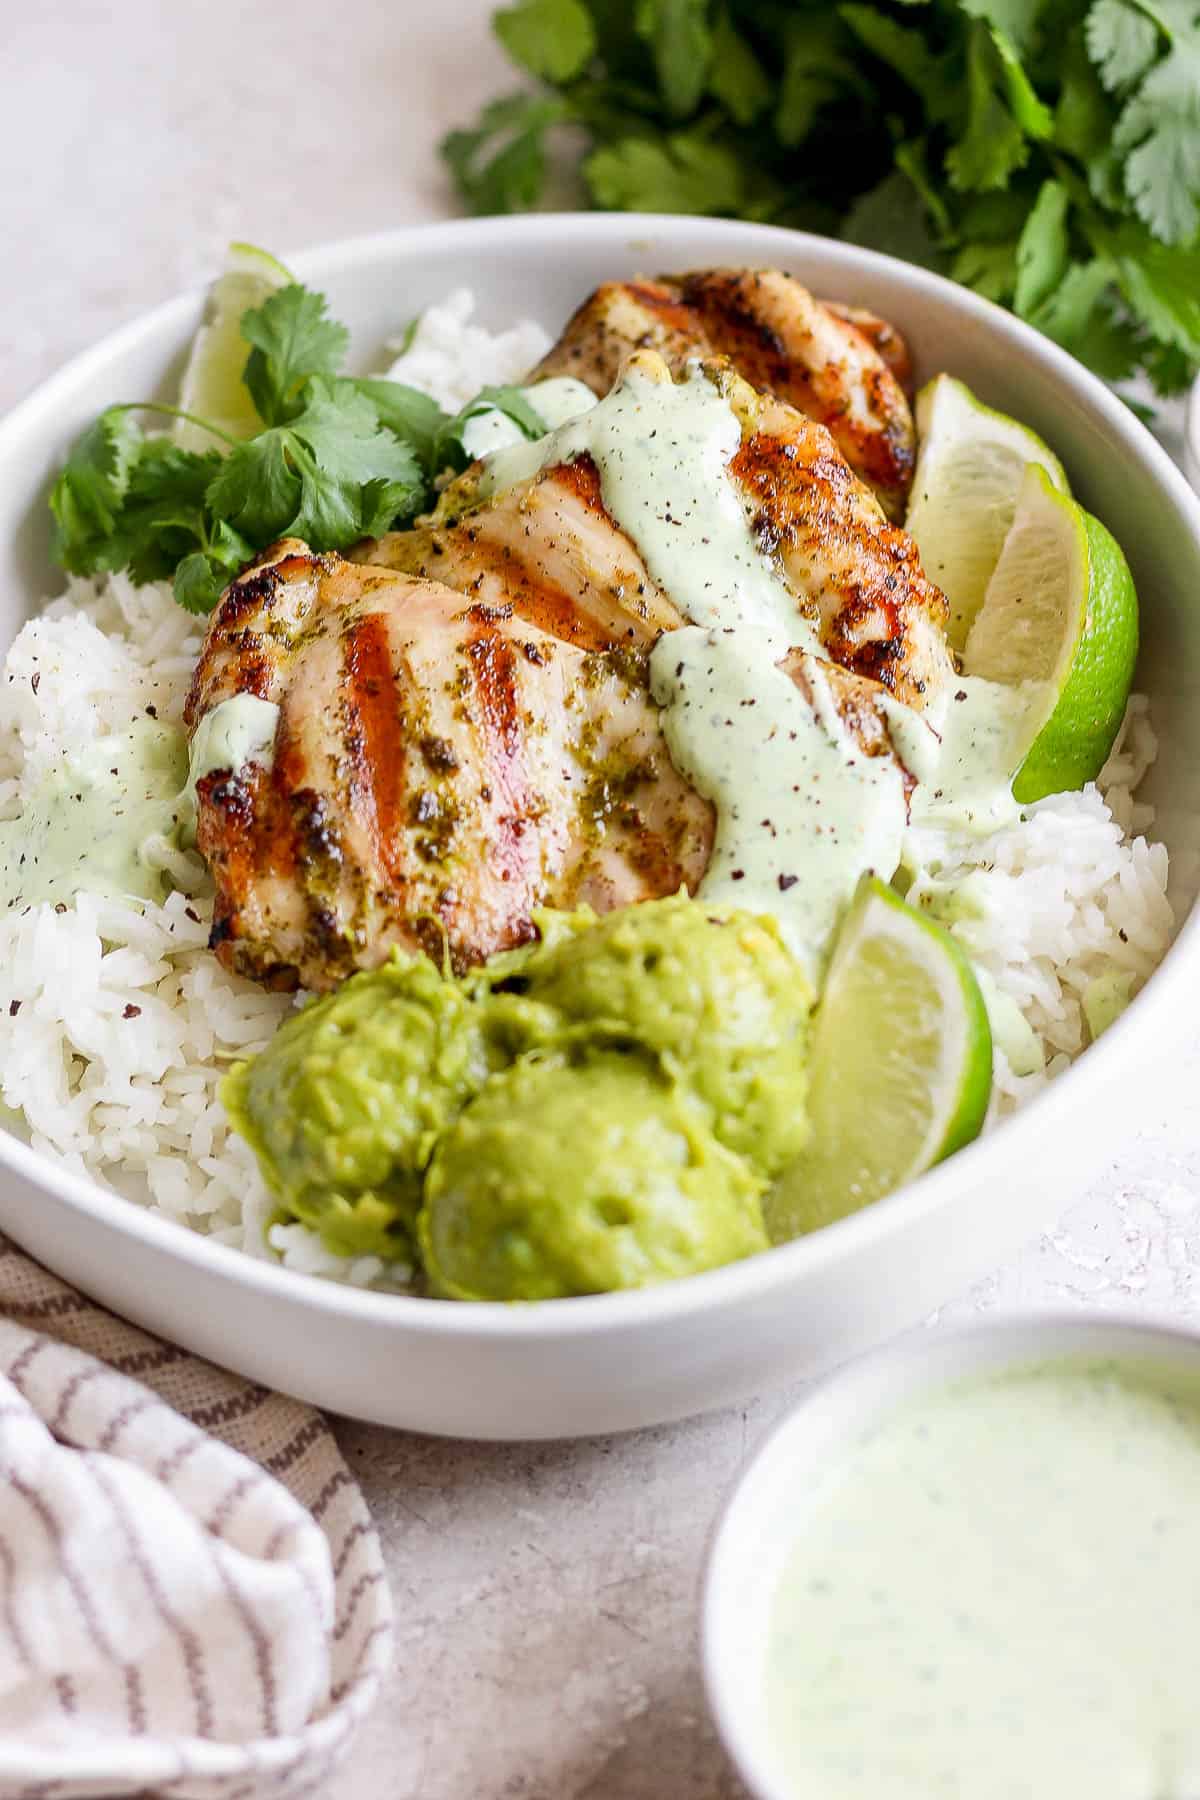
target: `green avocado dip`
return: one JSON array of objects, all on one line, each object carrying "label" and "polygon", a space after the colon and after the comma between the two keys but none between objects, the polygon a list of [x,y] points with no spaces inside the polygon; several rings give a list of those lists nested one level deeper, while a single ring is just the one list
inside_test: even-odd
[{"label": "green avocado dip", "polygon": [[222,1093],[234,1125],[253,1147],[283,1219],[304,1221],[337,1253],[417,1261],[432,1292],[457,1299],[536,1300],[643,1286],[722,1265],[768,1247],[760,1200],[769,1184],[806,1141],[806,1065],[812,989],[770,919],[709,907],[680,895],[596,917],[589,912],[539,914],[538,941],[457,978],[422,957],[401,958],[352,978],[287,1021],[263,1053],[231,1071]]}]

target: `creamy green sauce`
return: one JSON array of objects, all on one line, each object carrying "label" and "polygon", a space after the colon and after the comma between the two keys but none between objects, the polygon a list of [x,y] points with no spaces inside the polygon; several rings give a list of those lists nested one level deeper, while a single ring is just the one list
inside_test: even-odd
[{"label": "creamy green sauce", "polygon": [[667,634],[655,649],[651,665],[653,695],[663,709],[663,727],[673,762],[717,808],[717,836],[700,892],[706,899],[774,913],[788,946],[813,976],[816,955],[834,931],[843,903],[866,867],[891,872],[898,862],[905,822],[904,781],[891,758],[867,759],[841,729],[818,657],[808,657],[804,670],[814,697],[811,705],[753,632],[724,634],[692,627]]},{"label": "creamy green sauce", "polygon": [[[553,431],[567,421],[595,406],[596,397],[587,385],[571,377],[554,377],[523,387],[520,391],[542,421],[547,431]],[[508,414],[495,407],[486,407],[468,420],[462,432],[463,448],[471,458],[483,458],[507,446],[526,441],[523,432]]]},{"label": "creamy green sauce", "polygon": [[182,833],[185,843],[194,841],[197,806],[196,785],[207,776],[223,770],[237,776],[249,762],[256,762],[267,768],[272,767],[279,710],[278,705],[248,693],[239,693],[220,702],[203,716],[191,741],[186,788],[182,797],[183,817]]},{"label": "creamy green sauce", "polygon": [[43,774],[24,804],[21,818],[0,823],[0,905],[4,910],[44,903],[67,904],[80,889],[110,898],[129,897],[160,901],[182,814],[181,791],[187,764],[185,739],[179,730],[147,720],[135,720],[127,731],[100,738],[66,755]]},{"label": "creamy green sauce", "polygon": [[[931,823],[985,834],[1013,821],[1021,811],[1012,794],[1012,783],[1032,740],[1053,706],[1053,684],[1033,680],[1011,686],[964,674],[954,679],[938,710],[935,723],[941,739],[931,754],[922,755],[914,742],[898,746],[917,782],[911,813],[913,824]],[[901,710],[893,701],[889,717]]]},{"label": "creamy green sauce", "polygon": [[[491,457],[480,488],[487,495],[529,479],[546,466],[587,454],[598,468],[606,509],[640,549],[649,571],[693,624],[663,637],[651,657],[652,687],[674,761],[718,810],[717,844],[699,895],[775,914],[792,948],[813,968],[819,962],[859,876],[868,868],[889,879],[899,863],[907,817],[902,783],[895,765],[866,757],[842,724],[821,676],[821,644],[780,572],[755,542],[740,498],[726,471],[741,442],[741,426],[727,400],[697,366],[681,383],[665,382],[632,367],[600,403],[537,442],[517,442]],[[885,696],[882,701],[896,749],[918,783],[912,802],[912,820],[987,832],[1017,815],[1010,784],[1049,696],[1044,683],[1012,688],[963,676],[928,718]],[[812,706],[774,665],[792,647],[808,651]]]},{"label": "creamy green sauce", "polygon": [[652,576],[693,623],[717,630],[727,626],[760,631],[775,659],[797,643],[818,648],[812,628],[799,615],[794,595],[755,542],[740,499],[725,470],[741,443],[741,427],[728,402],[697,368],[682,382],[658,381],[633,368],[589,412],[534,443],[526,441],[498,453],[488,464],[480,491],[493,494],[534,476],[541,468],[587,454],[597,465],[606,509],[638,547]]},{"label": "creamy green sauce", "polygon": [[1062,1361],[1005,1377],[970,1380],[909,1407],[861,1444],[812,1500],[797,1494],[797,1544],[779,1582],[766,1649],[766,1724],[778,1782],[801,1800],[1190,1800],[1200,1793],[1200,1708],[1195,1685],[1200,1646],[1200,1387],[1164,1368]]},{"label": "creamy green sauce", "polygon": [[69,753],[45,772],[24,800],[21,817],[0,823],[0,910],[46,903],[68,904],[80,889],[98,895],[161,901],[177,863],[179,848],[194,843],[197,781],[218,770],[240,771],[250,760],[270,765],[278,707],[243,693],[220,703],[201,721],[189,750],[183,732],[150,720],[135,720],[127,731],[99,738]]}]

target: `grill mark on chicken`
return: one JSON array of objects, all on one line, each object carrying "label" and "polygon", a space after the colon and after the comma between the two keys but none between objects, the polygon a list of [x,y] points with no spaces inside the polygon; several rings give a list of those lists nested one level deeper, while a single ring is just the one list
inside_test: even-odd
[{"label": "grill mark on chicken", "polygon": [[[900,529],[890,525],[825,428],[779,398],[757,392],[720,359],[701,366],[726,398],[741,426],[742,440],[728,466],[728,479],[741,496],[752,534],[794,596],[798,614],[815,628],[829,657],[855,673],[879,682],[905,703],[922,709],[930,693],[953,672],[943,636],[948,603],[921,567],[915,543]],[[574,616],[587,619],[613,643],[620,630],[631,649],[651,647],[660,632],[684,621],[650,574],[637,548],[603,509],[603,491],[590,456],[548,467],[527,482],[480,501],[477,469],[467,471],[441,498],[445,516],[457,522],[441,528],[440,578],[467,594],[509,599],[555,634],[570,638],[559,620],[529,604],[541,583],[568,593]],[[381,565],[408,568],[429,563],[422,547],[428,532],[393,533],[355,552]],[[669,378],[657,353],[640,352],[635,366],[656,381]]]},{"label": "grill mark on chicken", "polygon": [[818,623],[825,650],[835,663],[873,680],[918,709],[924,702],[930,677],[951,672],[944,646],[944,626],[948,611],[944,595],[924,574],[915,542],[903,531],[876,519],[865,532],[854,508],[856,479],[831,442],[815,444],[805,456],[802,446],[766,429],[745,436],[729,467],[746,495],[752,529],[763,552],[780,560],[789,579],[802,588],[807,575],[820,571]]},{"label": "grill mark on chicken", "polygon": [[915,462],[915,429],[903,384],[912,376],[906,344],[890,324],[856,308],[819,302],[795,279],[777,270],[714,269],[658,279],[603,283],[575,312],[558,342],[537,368],[538,377],[569,374],[589,384],[598,395],[609,390],[629,352],[647,348],[661,354],[676,375],[690,358],[725,355],[755,387],[779,396],[828,428],[854,470],[872,485],[889,516],[901,517]]},{"label": "grill mark on chicken", "polygon": [[[189,727],[224,697],[250,688],[281,706],[274,766],[201,783],[198,841],[216,879],[213,942],[223,964],[271,984],[324,987],[405,947],[463,967],[531,937],[534,908],[589,903],[601,911],[699,884],[712,846],[715,813],[674,770],[646,684],[649,649],[683,618],[604,507],[600,471],[584,455],[480,504],[471,472],[449,487],[433,524],[358,547],[353,563],[285,540],[233,585],[212,618],[187,704]],[[894,755],[877,699],[882,687],[917,707],[952,668],[944,641],[945,599],[923,573],[914,543],[891,525],[824,429],[781,400],[757,393],[721,362],[705,368],[738,417],[743,439],[728,469],[753,532],[834,660],[826,673],[840,714],[867,755]],[[804,688],[804,656],[791,655],[783,667]],[[660,359],[646,373],[669,379]]]},{"label": "grill mark on chicken", "polygon": [[368,833],[371,846],[391,884],[402,888],[404,875],[395,853],[402,840],[404,783],[407,755],[407,724],[400,697],[385,615],[368,613],[353,620],[341,636],[346,716],[342,734],[351,808]]},{"label": "grill mark on chicken", "polygon": [[[239,691],[238,648],[250,628],[270,645],[270,696],[280,707],[272,767],[250,762],[236,777],[218,772],[198,785],[198,843],[216,882],[212,944],[224,966],[275,986],[329,987],[356,968],[376,966],[397,946],[449,958],[458,969],[531,938],[535,906],[621,905],[699,883],[712,844],[713,809],[673,770],[646,687],[646,659],[620,643],[597,652],[562,642],[507,607],[467,601],[441,584],[329,557],[304,557],[294,541],[266,555],[295,572],[287,586],[248,570],[255,601],[236,583],[211,619],[194,682],[193,729],[204,711]],[[288,629],[262,633],[263,609]]]},{"label": "grill mark on chicken", "polygon": [[585,453],[567,463],[556,465],[556,473],[560,486],[570,493],[580,504],[598,516],[605,516],[600,474],[592,457]]},{"label": "grill mark on chicken", "polygon": [[536,902],[537,878],[535,846],[528,828],[542,810],[528,780],[524,754],[532,720],[521,718],[517,689],[517,657],[512,640],[501,634],[487,608],[473,606],[467,615],[470,627],[464,646],[473,680],[473,694],[480,710],[476,741],[484,755],[488,790],[498,806],[495,815],[496,835],[488,844],[501,880],[512,885],[512,906],[526,916]]},{"label": "grill mark on chicken", "polygon": [[[681,615],[650,577],[637,549],[614,525],[604,507],[599,473],[589,456],[547,468],[526,485],[477,508],[472,494],[456,486],[445,491],[443,516],[452,521],[359,543],[350,554],[366,563],[430,577],[490,605],[506,605],[533,625],[583,650],[602,651],[617,642],[649,647],[661,632],[682,623]],[[461,517],[455,510],[462,494]]]},{"label": "grill mark on chicken", "polygon": [[828,311],[851,326],[877,351],[907,395],[911,394],[913,383],[913,369],[911,355],[907,342],[894,326],[869,310],[825,299],[822,303]]}]

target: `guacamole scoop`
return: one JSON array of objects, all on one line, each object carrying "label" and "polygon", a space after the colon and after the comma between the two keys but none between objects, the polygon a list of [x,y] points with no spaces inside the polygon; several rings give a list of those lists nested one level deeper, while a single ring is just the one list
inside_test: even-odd
[{"label": "guacamole scoop", "polygon": [[444,976],[425,958],[397,960],[353,979],[285,1021],[261,1055],[236,1066],[222,1086],[222,1098],[236,1130],[252,1145],[268,1186],[280,1201],[280,1213],[313,1226],[333,1253],[349,1256],[372,1254],[393,1262],[414,1256],[412,1229],[421,1200],[424,1171],[439,1136],[486,1081],[495,1061],[487,1040],[484,1015],[460,985]]},{"label": "guacamole scoop", "polygon": [[570,929],[556,928],[528,954],[510,984],[558,1017],[561,1031],[601,1044],[628,1041],[653,1054],[705,1109],[716,1137],[770,1179],[797,1158],[809,1134],[805,1106],[809,1017],[814,997],[803,972],[778,935],[773,920],[739,912],[721,912],[682,895],[617,910],[598,918],[585,912],[566,916]]},{"label": "guacamole scoop", "polygon": [[400,954],[290,1018],[259,1057],[234,1069],[222,1092],[235,1127],[252,1144],[282,1216],[312,1225],[334,1253],[408,1260],[419,1253],[435,1291],[461,1298],[532,1299],[634,1286],[695,1272],[766,1247],[758,1195],[805,1144],[809,986],[769,920],[716,910],[680,895],[608,914],[549,912],[537,916],[539,940],[460,977]]},{"label": "guacamole scoop", "polygon": [[434,1292],[454,1299],[535,1301],[643,1286],[719,1266],[768,1247],[760,1200],[765,1185],[745,1160],[724,1148],[685,1092],[642,1056],[607,1051],[579,1059],[526,1057],[492,1078],[438,1143],[428,1174],[418,1234],[426,1273]]}]

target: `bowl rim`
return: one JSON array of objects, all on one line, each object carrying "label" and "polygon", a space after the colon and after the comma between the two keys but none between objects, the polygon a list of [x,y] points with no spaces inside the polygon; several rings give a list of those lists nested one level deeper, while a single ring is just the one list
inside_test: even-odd
[{"label": "bowl rim", "polygon": [[1184,465],[1186,476],[1194,488],[1200,488],[1200,375],[1196,376],[1189,390],[1185,405],[1184,436]]},{"label": "bowl rim", "polygon": [[[754,1800],[794,1800],[793,1791],[776,1781],[761,1732],[749,1723],[754,1682],[731,1677],[721,1639],[727,1609],[744,1589],[742,1574],[751,1546],[748,1535],[753,1503],[763,1489],[772,1493],[785,1476],[820,1474],[850,1457],[863,1436],[921,1397],[977,1373],[981,1380],[1023,1367],[1067,1361],[1081,1352],[1130,1365],[1154,1355],[1200,1375],[1200,1333],[1157,1309],[1131,1319],[1091,1306],[1082,1309],[1044,1308],[1004,1316],[967,1319],[933,1331],[920,1328],[860,1354],[814,1382],[765,1434],[744,1464],[723,1501],[711,1531],[704,1560],[698,1621],[700,1660],[706,1703],[726,1752]],[[832,1453],[823,1457],[790,1448],[815,1413],[830,1406],[839,1408]],[[881,1397],[874,1383],[889,1374],[893,1377],[887,1397]]]},{"label": "bowl rim", "polygon": [[[818,1270],[938,1210],[951,1193],[981,1177],[999,1139],[1014,1156],[1021,1143],[1081,1111],[1119,1065],[1136,1066],[1142,1050],[1160,1055],[1186,1035],[1185,1009],[1163,1005],[1168,964],[1174,977],[1186,961],[1200,973],[1200,904],[1182,922],[1161,963],[1126,1012],[1077,1062],[1001,1126],[882,1200],[816,1233],[708,1272],[647,1288],[534,1303],[475,1302],[465,1307],[415,1295],[380,1292],[304,1273],[204,1236],[55,1163],[6,1131],[0,1130],[0,1166],[105,1226],[266,1298],[287,1296],[329,1316],[445,1338],[534,1341],[548,1337],[589,1337],[724,1309],[788,1286],[800,1270]],[[562,212],[415,224],[325,243],[285,256],[288,266],[309,281],[375,264],[444,250],[503,256],[521,248],[548,250],[561,260],[577,244],[655,249],[700,234],[714,244],[725,236],[744,265],[747,245],[761,245],[763,257],[782,256],[795,266],[808,256],[843,265],[847,274],[875,272],[908,290],[915,305],[924,295],[950,305],[1082,400],[1163,490],[1189,531],[1200,563],[1200,500],[1154,436],[1104,384],[1064,351],[1006,310],[926,268],[834,239],[780,227],[684,215]],[[67,362],[0,420],[0,445],[44,425],[80,383],[101,372],[114,357],[168,328],[181,332],[196,315],[206,289],[197,286],[140,314]]]}]

